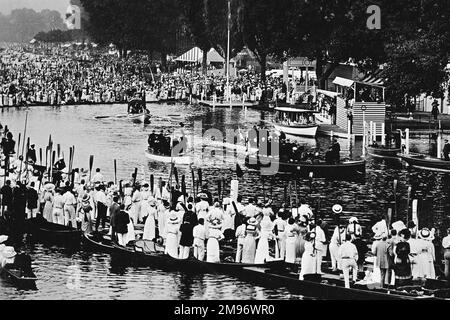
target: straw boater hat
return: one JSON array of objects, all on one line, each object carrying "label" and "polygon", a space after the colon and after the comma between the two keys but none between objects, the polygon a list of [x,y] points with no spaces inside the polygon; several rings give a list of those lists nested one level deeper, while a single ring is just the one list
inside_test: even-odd
[{"label": "straw boater hat", "polygon": [[156,202],[155,198],[151,197],[148,199],[148,202],[151,207],[152,206],[156,206]]},{"label": "straw boater hat", "polygon": [[207,199],[208,199],[208,198],[207,194],[202,192],[203,193],[199,193],[198,196],[199,198],[204,200]]},{"label": "straw boater hat", "polygon": [[354,223],[354,222],[358,223],[358,219],[356,217],[352,217],[349,219],[349,223]]},{"label": "straw boater hat", "polygon": [[422,228],[424,229],[421,229],[418,235],[419,238],[424,240],[431,241],[435,238],[434,237],[431,231],[427,228]]},{"label": "straw boater hat", "polygon": [[163,204],[166,209],[169,209],[170,208],[170,204],[167,200],[163,200]]},{"label": "straw boater hat", "polygon": [[252,217],[248,220],[248,224],[251,225],[257,225],[258,223],[258,221],[253,217]]},{"label": "straw boater hat", "polygon": [[47,182],[49,183],[46,183],[44,187],[46,191],[54,191],[55,189],[55,185],[53,183]]},{"label": "straw boater hat", "polygon": [[333,213],[338,214],[340,214],[341,213],[343,209],[341,205],[337,204],[333,205],[332,209]]},{"label": "straw boater hat", "polygon": [[83,195],[82,200],[83,203],[89,203],[91,198],[89,194],[88,195],[87,193]]},{"label": "straw boater hat", "polygon": [[214,219],[211,221],[210,228],[217,229],[221,229],[222,225],[220,220],[216,218],[217,219]]},{"label": "straw boater hat", "polygon": [[175,211],[172,211],[169,216],[169,223],[176,224],[180,222],[178,221],[180,221],[178,216]]}]

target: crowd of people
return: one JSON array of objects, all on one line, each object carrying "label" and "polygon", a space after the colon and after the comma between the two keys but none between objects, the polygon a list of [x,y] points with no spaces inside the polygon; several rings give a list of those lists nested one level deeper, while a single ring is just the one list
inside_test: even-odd
[{"label": "crowd of people", "polygon": [[[147,102],[166,100],[186,101],[193,98],[204,100],[223,99],[228,96],[226,76],[210,74],[206,76],[194,71],[179,73],[163,73],[158,69],[154,75],[150,62],[144,56],[132,55],[125,59],[119,58],[115,55],[91,49],[79,57],[79,50],[71,47],[23,45],[10,44],[0,52],[0,106],[17,106],[35,104],[52,105],[88,103],[110,103],[127,102],[137,94]],[[248,72],[231,77],[229,97],[234,101],[273,101],[286,102],[287,94],[298,102],[310,102],[311,95],[300,95],[296,90],[302,79],[291,79],[289,90],[280,77],[268,77],[264,87],[258,74]]]},{"label": "crowd of people", "polygon": [[[368,251],[367,239],[363,238],[363,228],[356,217],[351,217],[346,224],[339,217],[343,209],[339,204],[331,208],[338,222],[334,228],[315,214],[303,198],[296,206],[275,208],[271,202],[257,197],[244,200],[239,194],[236,199],[226,198],[214,198],[206,183],[195,197],[183,193],[179,185],[173,186],[164,182],[157,186],[150,186],[149,181],[137,181],[135,176],[117,185],[113,181],[108,183],[98,167],[89,181],[86,170],[76,170],[73,179],[63,169],[60,178],[46,181],[39,180],[40,170],[33,171],[33,152],[29,152],[25,160],[21,159],[30,169],[29,175],[24,176],[12,169],[0,191],[2,211],[0,233],[9,235],[12,231],[20,230],[26,219],[38,217],[54,223],[76,227],[87,233],[104,230],[120,245],[125,246],[140,238],[147,241],[157,242],[164,247],[166,253],[176,258],[186,258],[192,253],[195,258],[209,262],[232,261],[239,263],[262,263],[280,258],[293,266],[300,267],[299,277],[304,280],[308,274],[323,274],[323,258],[330,257],[332,271],[343,273],[346,287],[350,287],[350,270],[353,282],[363,283],[373,281],[377,276],[382,286],[390,284],[394,278],[397,286],[407,285],[415,278],[436,278],[435,265],[438,245],[433,243],[435,230],[425,228],[419,229],[411,221],[407,226],[399,220],[390,225],[382,215],[371,230],[372,238],[371,255]],[[450,235],[441,240],[446,261],[445,272],[449,277]],[[373,273],[361,276],[368,255],[374,257]],[[236,244],[235,251],[224,257],[221,247],[225,243]],[[3,165],[8,148],[2,143]],[[135,227],[143,224],[143,234]],[[9,157],[15,157],[10,151]]]}]

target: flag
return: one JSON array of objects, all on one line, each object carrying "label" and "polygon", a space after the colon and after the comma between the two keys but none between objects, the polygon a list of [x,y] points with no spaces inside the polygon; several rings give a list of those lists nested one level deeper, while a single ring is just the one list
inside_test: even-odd
[{"label": "flag", "polygon": [[68,29],[70,30],[77,29],[81,29],[81,12],[79,7],[75,5],[69,5],[66,11],[65,18],[65,23]]}]

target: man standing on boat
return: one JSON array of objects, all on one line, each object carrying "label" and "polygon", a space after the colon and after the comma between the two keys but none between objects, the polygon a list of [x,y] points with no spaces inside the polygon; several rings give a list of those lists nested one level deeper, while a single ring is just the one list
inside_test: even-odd
[{"label": "man standing on boat", "polygon": [[334,159],[336,164],[338,164],[340,161],[340,152],[341,150],[340,145],[337,139],[335,138],[334,138],[332,146],[332,151],[334,155]]},{"label": "man standing on boat", "polygon": [[450,150],[450,145],[448,139],[445,139],[445,142],[443,148],[443,155],[445,160],[448,161],[450,160],[449,156]]}]

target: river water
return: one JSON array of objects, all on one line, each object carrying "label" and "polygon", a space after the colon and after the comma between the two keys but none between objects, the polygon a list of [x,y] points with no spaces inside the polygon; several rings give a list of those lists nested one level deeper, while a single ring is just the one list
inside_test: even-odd
[{"label": "river water", "polygon": [[[212,109],[195,105],[165,104],[147,106],[154,116],[150,125],[136,124],[126,118],[115,116],[126,113],[126,105],[91,105],[29,108],[28,110],[11,108],[0,110],[0,123],[8,125],[17,140],[18,132],[23,132],[27,112],[27,134],[36,147],[45,150],[50,134],[54,143],[59,145],[67,160],[70,146],[75,146],[74,167],[89,168],[89,155],[94,155],[94,168],[101,168],[106,180],[114,180],[113,162],[117,159],[117,180],[127,180],[138,167],[138,179],[147,179],[151,173],[166,180],[169,174],[168,165],[149,163],[144,154],[148,135],[153,130],[179,129],[179,122],[186,124],[184,130],[193,143],[196,154],[200,154],[202,146],[198,127],[201,123],[204,129],[217,129],[224,133],[229,129],[241,129],[243,134],[254,125],[266,126],[274,116],[270,113],[252,110],[221,108]],[[245,170],[243,149],[239,148],[235,154],[226,152],[221,158],[222,147],[205,149],[210,153],[214,149],[216,156],[204,158],[202,162],[195,163],[194,167],[202,168],[204,181],[208,182],[210,190],[216,193],[218,180],[226,179],[225,195],[229,194],[230,180],[235,177],[235,159],[244,171],[244,175],[239,182],[239,193],[245,197],[254,196],[273,199],[276,206],[284,202],[284,189],[287,185],[287,201],[303,198],[317,210],[320,216],[332,225],[331,206],[336,203],[342,204],[344,210],[341,220],[344,224],[350,216],[358,217],[366,232],[370,229],[376,213],[386,213],[389,201],[393,201],[392,182],[395,178],[399,181],[397,194],[398,218],[404,218],[406,214],[408,185],[412,187],[412,198],[419,199],[418,206],[420,227],[435,227],[441,232],[448,224],[450,175],[407,168],[400,163],[367,159],[366,176],[365,181],[331,181],[324,179],[314,179],[311,190],[308,180],[298,179],[294,184],[290,175],[261,178],[258,172]],[[34,272],[38,275],[37,290],[27,291],[18,290],[3,280],[0,281],[0,299],[282,299],[298,299],[303,297],[289,293],[285,288],[263,288],[226,275],[188,275],[149,268],[126,266],[111,260],[109,255],[80,251],[68,252],[61,248],[38,245],[32,247],[28,245],[22,249],[32,254]],[[361,143],[340,139],[342,157],[358,158],[361,154]],[[428,135],[415,133],[411,135],[411,151],[430,152]],[[303,144],[323,151],[330,145],[329,137],[320,137],[316,139],[298,139]],[[179,176],[186,175],[187,187],[191,187],[191,174],[188,168],[178,167]]]}]

